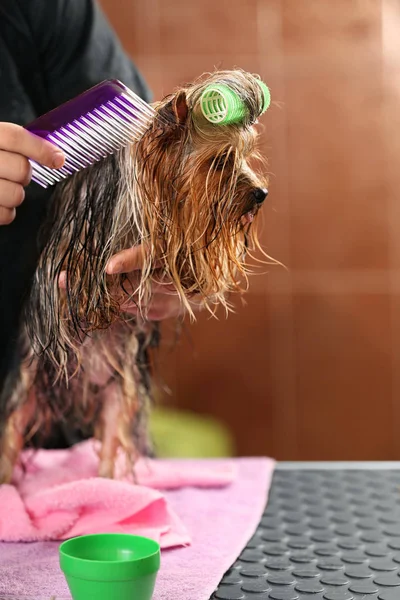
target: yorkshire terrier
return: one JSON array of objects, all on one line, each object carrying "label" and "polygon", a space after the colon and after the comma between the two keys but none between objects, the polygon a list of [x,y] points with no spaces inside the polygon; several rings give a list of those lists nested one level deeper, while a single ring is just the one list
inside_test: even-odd
[{"label": "yorkshire terrier", "polygon": [[[219,305],[230,311],[229,293],[245,291],[247,280],[246,254],[257,248],[261,250],[254,225],[256,217],[267,195],[267,179],[253,170],[254,159],[258,159],[256,122],[265,108],[265,98],[258,77],[239,70],[208,73],[155,105],[156,114],[145,134],[130,146],[78,173],[56,186],[43,230],[41,254],[25,309],[20,344],[22,359],[19,368],[9,374],[0,401],[0,483],[10,482],[22,449],[33,437],[46,434],[57,421],[80,426],[99,441],[99,476],[113,477],[117,452],[122,448],[132,466],[137,457],[150,451],[146,421],[152,386],[152,372],[148,350],[158,342],[158,324],[148,320],[146,312],[154,282],[169,285],[179,297],[183,307],[193,316],[189,299],[196,297],[212,314]],[[244,109],[240,122],[220,125],[209,121],[200,110],[200,98],[208,85],[227,85],[235,94]],[[122,250],[137,245],[143,247],[143,267],[135,280],[127,275],[106,275],[106,265],[111,257]],[[128,301],[137,303],[139,315],[134,317],[123,310]],[[61,272],[65,275],[65,289],[58,286]]]}]

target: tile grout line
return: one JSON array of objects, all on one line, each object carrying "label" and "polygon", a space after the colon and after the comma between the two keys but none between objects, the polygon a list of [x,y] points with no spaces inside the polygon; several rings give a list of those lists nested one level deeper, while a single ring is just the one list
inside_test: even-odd
[{"label": "tile grout line", "polygon": [[[284,451],[286,456],[297,457],[299,449],[298,442],[298,428],[296,394],[296,375],[293,306],[293,292],[291,282],[287,279],[284,284],[284,292],[288,300],[285,314],[287,321],[284,333],[285,337],[284,342],[279,344],[281,351],[278,357],[276,339],[282,340],[283,330],[269,321],[269,325],[273,333],[269,336],[270,342],[270,357],[276,357],[276,361],[271,367],[271,373],[276,373],[273,387],[277,392],[271,401],[278,416],[276,431],[274,435],[274,448],[280,448],[282,433],[285,437],[286,443]],[[274,27],[275,36],[274,47],[277,51],[280,69],[275,67],[277,71],[284,74],[284,68],[285,58],[283,52],[283,23],[282,4],[280,0],[274,0],[274,16],[276,20]],[[258,0],[257,7],[258,45],[260,53],[260,64],[264,54],[268,55],[263,24],[267,17],[267,8],[262,0]],[[270,293],[268,280],[265,280],[264,291],[268,310],[268,303],[270,307],[270,314],[278,312],[281,302],[276,294]],[[283,255],[287,255],[290,248],[290,229],[289,222],[287,222],[284,240],[280,240],[278,247],[281,247]],[[288,211],[289,198],[288,181],[281,181],[279,185],[282,191],[281,198],[284,204],[284,209]],[[284,136],[283,153],[287,160],[288,134],[286,118],[283,114],[283,129],[282,136]],[[282,79],[283,94],[285,99],[285,83],[283,74]],[[271,11],[271,3],[268,10]]]},{"label": "tile grout line", "polygon": [[[390,266],[389,275],[390,305],[391,339],[391,361],[392,383],[393,447],[396,459],[400,459],[400,371],[399,367],[400,359],[400,314],[396,299],[400,291],[400,272],[394,268],[397,262],[399,246],[397,242],[398,234],[398,226],[396,227],[399,215],[396,209],[395,199],[390,192],[388,200],[388,227],[389,261]],[[385,99],[387,95],[387,90],[390,79],[390,73],[388,69],[388,60],[392,51],[390,38],[393,33],[393,12],[391,0],[382,0],[381,7],[381,13],[382,25],[381,29],[382,37],[382,85]],[[386,112],[382,116],[385,145],[393,125],[388,118]],[[386,172],[386,178],[390,181],[393,175],[393,168],[390,160]],[[399,25],[399,14],[396,23]]]}]

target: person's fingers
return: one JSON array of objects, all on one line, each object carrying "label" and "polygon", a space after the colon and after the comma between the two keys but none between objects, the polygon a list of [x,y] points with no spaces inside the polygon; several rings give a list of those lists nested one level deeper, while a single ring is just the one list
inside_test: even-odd
[{"label": "person's fingers", "polygon": [[25,192],[23,186],[17,183],[10,181],[0,179],[0,206],[4,208],[11,209],[18,207],[23,201],[25,196]]},{"label": "person's fingers", "polygon": [[[124,282],[123,288],[128,297],[121,305],[121,311],[138,317],[142,313],[146,320],[157,321],[161,321],[170,318],[175,318],[184,315],[186,309],[181,299],[172,285],[168,280],[153,281],[151,288],[152,294],[148,304],[142,311],[139,308],[139,297],[136,293],[140,280],[140,274],[132,272]],[[203,303],[200,296],[196,297],[188,298],[191,307],[195,311],[201,310]],[[59,276],[58,283],[60,288],[66,289],[66,272],[62,271]],[[160,273],[157,274],[161,277]]]},{"label": "person's fingers", "polygon": [[[176,287],[169,278],[165,276],[161,270],[157,270],[153,272],[151,280],[151,288],[152,294],[177,295]],[[127,293],[136,293],[141,281],[141,276],[140,271],[133,271],[126,275],[126,278],[121,285],[122,289]]]},{"label": "person's fingers", "polygon": [[[152,296],[148,305],[142,309],[143,316],[148,320],[159,321],[171,318],[175,318],[183,316],[188,311],[181,299],[178,295],[173,295],[159,294],[155,293]],[[132,315],[137,315],[141,314],[138,305],[139,300],[138,296],[134,296],[121,305],[121,310]],[[190,305],[194,312],[200,312],[204,307],[204,303],[200,296],[188,299]]]},{"label": "person's fingers", "polygon": [[14,208],[8,208],[0,206],[0,225],[8,225],[15,219],[16,213],[16,209]]},{"label": "person's fingers", "polygon": [[59,287],[62,289],[66,289],[66,271],[62,271],[59,276],[58,283]]},{"label": "person's fingers", "polygon": [[[140,283],[140,273],[131,272],[124,281],[121,286],[122,290],[127,294],[134,294],[136,291]],[[160,294],[177,295],[174,286],[168,281],[162,281],[160,280],[152,282],[152,294]],[[65,290],[66,286],[66,272],[62,271],[59,276],[58,283],[59,287]]]},{"label": "person's fingers", "polygon": [[[144,245],[138,245],[121,251],[113,256],[108,262],[106,266],[106,273],[110,275],[126,273],[143,269],[144,262],[146,255],[146,249]],[[161,261],[156,261],[153,266],[156,269],[161,266]]]},{"label": "person's fingers", "polygon": [[6,225],[12,222],[16,215],[15,209],[23,202],[25,195],[24,187],[30,182],[32,171],[28,158],[53,168],[59,168],[63,165],[65,158],[63,153],[53,144],[29,132],[19,125],[0,122],[0,225]]},{"label": "person's fingers", "polygon": [[[143,309],[143,315],[147,320],[158,321],[173,317],[177,317],[183,313],[183,307],[180,298],[177,296],[165,296],[164,294],[160,295],[157,294],[152,296],[149,305]],[[125,312],[132,315],[139,315],[141,311],[140,311],[137,303],[139,299],[136,297],[131,299],[121,306],[121,309]]]},{"label": "person's fingers", "polygon": [[176,295],[177,293],[176,287],[168,276],[167,277],[162,269],[157,269],[153,272],[152,283],[152,289],[154,293],[158,293],[172,295],[170,294]]},{"label": "person's fingers", "polygon": [[143,267],[144,257],[144,249],[142,245],[138,245],[122,251],[113,256],[108,262],[106,266],[106,272],[110,275],[122,273],[127,273],[131,271],[139,270]]},{"label": "person's fingers", "polygon": [[6,180],[18,183],[24,186],[28,185],[31,179],[32,169],[29,160],[25,157],[19,154],[2,150],[0,150],[0,180]]},{"label": "person's fingers", "polygon": [[22,155],[32,159],[41,164],[53,168],[61,168],[65,161],[65,157],[62,151],[53,144],[46,140],[33,134],[22,127],[11,123],[0,123],[0,149]]}]

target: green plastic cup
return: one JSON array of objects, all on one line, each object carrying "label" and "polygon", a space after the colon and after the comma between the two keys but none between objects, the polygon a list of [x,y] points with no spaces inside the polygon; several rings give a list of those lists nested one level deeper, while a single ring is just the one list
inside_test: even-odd
[{"label": "green plastic cup", "polygon": [[157,574],[160,566],[160,547],[158,543],[148,538],[126,534],[96,534],[72,538],[62,543],[59,549],[60,566],[65,576],[73,600],[152,600]]}]

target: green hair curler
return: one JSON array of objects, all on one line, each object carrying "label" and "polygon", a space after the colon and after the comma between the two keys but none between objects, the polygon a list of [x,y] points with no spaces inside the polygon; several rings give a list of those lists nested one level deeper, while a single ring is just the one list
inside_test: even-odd
[{"label": "green hair curler", "polygon": [[257,82],[261,89],[263,97],[264,102],[261,114],[263,114],[269,107],[271,102],[271,98],[270,91],[268,87],[263,81],[259,80],[257,80]]},{"label": "green hair curler", "polygon": [[[215,84],[207,87],[202,94],[200,100],[201,111],[204,117],[210,122],[216,124],[227,125],[241,122],[245,118],[247,111],[246,105],[239,95],[226,84]],[[269,88],[261,80],[255,79],[262,91],[263,103],[261,114],[265,112],[268,108],[271,100]]]}]

